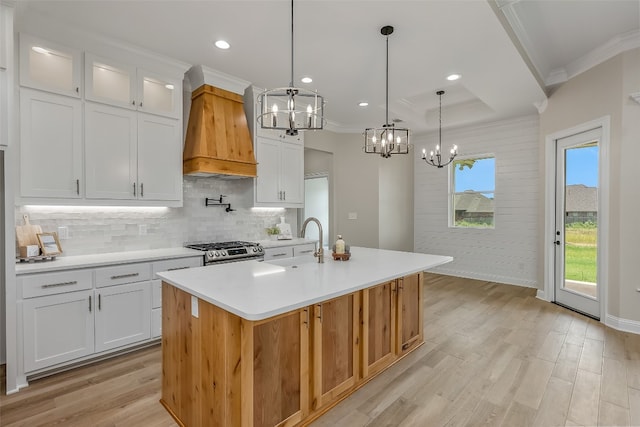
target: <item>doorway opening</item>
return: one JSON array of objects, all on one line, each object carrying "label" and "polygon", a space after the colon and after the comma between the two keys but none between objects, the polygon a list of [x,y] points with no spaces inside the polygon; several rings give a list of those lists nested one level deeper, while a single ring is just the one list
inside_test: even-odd
[{"label": "doorway opening", "polygon": [[[303,218],[314,217],[318,219],[323,226],[323,240],[325,247],[329,243],[329,230],[330,226],[329,217],[329,180],[327,174],[314,174],[305,177],[304,183],[305,187],[305,201]],[[313,227],[308,230],[306,237],[309,239],[319,240],[319,230]]]},{"label": "doorway opening", "polygon": [[608,259],[607,255],[608,237],[608,119],[560,132],[547,137],[547,190],[546,241],[545,258],[545,299],[597,319],[604,316]]}]

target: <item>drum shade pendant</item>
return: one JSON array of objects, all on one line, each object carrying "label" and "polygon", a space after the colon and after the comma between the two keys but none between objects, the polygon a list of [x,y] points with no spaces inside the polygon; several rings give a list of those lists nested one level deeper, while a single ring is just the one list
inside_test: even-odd
[{"label": "drum shade pendant", "polygon": [[285,130],[287,135],[297,135],[300,130],[322,130],[325,120],[323,116],[324,99],[315,91],[294,87],[293,83],[294,79],[294,15],[293,0],[291,0],[291,77],[289,87],[270,89],[258,94],[258,109],[257,121],[262,129]]},{"label": "drum shade pendant", "polygon": [[457,149],[457,145],[453,145],[449,153],[450,153],[449,160],[442,164],[442,154],[441,150],[442,146],[442,96],[445,92],[442,90],[435,92],[439,97],[439,139],[434,151],[430,151],[429,155],[427,158],[426,149],[422,149],[422,159],[428,164],[435,167],[440,168],[446,166],[452,162],[458,154]]},{"label": "drum shade pendant", "polygon": [[388,158],[395,154],[408,154],[410,146],[409,137],[409,129],[403,128],[396,128],[394,123],[389,124],[389,37],[395,29],[391,26],[385,26],[380,29],[382,35],[386,36],[386,109],[385,124],[379,128],[366,128],[364,134],[364,149],[365,153],[374,154],[379,154],[384,158]]}]

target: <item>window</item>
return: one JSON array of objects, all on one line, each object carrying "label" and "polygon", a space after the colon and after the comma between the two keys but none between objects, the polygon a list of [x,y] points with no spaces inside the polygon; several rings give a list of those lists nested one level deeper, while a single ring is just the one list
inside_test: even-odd
[{"label": "window", "polygon": [[450,226],[468,228],[494,228],[495,192],[495,158],[492,154],[479,156],[457,159],[452,163],[451,176]]}]

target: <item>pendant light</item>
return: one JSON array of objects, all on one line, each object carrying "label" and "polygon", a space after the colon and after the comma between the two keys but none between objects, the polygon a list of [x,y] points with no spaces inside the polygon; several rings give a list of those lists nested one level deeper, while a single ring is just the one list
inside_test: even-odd
[{"label": "pendant light", "polygon": [[450,151],[450,155],[448,160],[446,163],[442,163],[442,155],[441,151],[442,145],[442,95],[446,92],[442,90],[435,92],[439,97],[439,141],[435,148],[435,151],[431,151],[427,159],[426,149],[422,149],[422,158],[428,165],[434,166],[438,168],[442,168],[446,166],[452,162],[458,154],[457,149],[457,145],[453,145]]},{"label": "pendant light", "polygon": [[299,130],[323,130],[324,121],[323,112],[324,102],[323,97],[316,92],[307,89],[294,87],[293,83],[294,79],[294,15],[293,0],[291,0],[291,77],[289,87],[266,90],[258,95],[258,109],[257,121],[263,129],[285,130],[287,135],[297,135]]},{"label": "pendant light", "polygon": [[407,154],[410,146],[409,139],[409,129],[403,128],[396,128],[394,123],[389,124],[389,46],[388,48],[389,37],[395,29],[391,26],[383,26],[380,31],[386,38],[386,109],[385,124],[379,128],[366,128],[364,134],[364,149],[365,153],[374,154],[379,154],[384,158],[388,158],[395,154]]}]

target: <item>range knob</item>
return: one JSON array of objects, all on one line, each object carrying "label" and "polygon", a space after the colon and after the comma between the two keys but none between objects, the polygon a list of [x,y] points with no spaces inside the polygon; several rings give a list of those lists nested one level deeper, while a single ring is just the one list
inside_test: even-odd
[{"label": "range knob", "polygon": [[261,246],[259,246],[258,249],[259,252],[263,252],[263,247]]},{"label": "range knob", "polygon": [[255,252],[253,253],[257,252],[257,248],[255,247],[254,247],[252,248],[252,252]]},{"label": "range knob", "polygon": [[227,252],[226,251],[222,251],[221,254],[221,256],[226,256],[227,254]]},{"label": "range knob", "polygon": [[217,251],[214,252],[215,257],[219,257],[220,255],[221,254]]},{"label": "range knob", "polygon": [[209,258],[213,258],[214,256],[214,251],[210,250],[211,251],[207,251],[207,255]]}]

